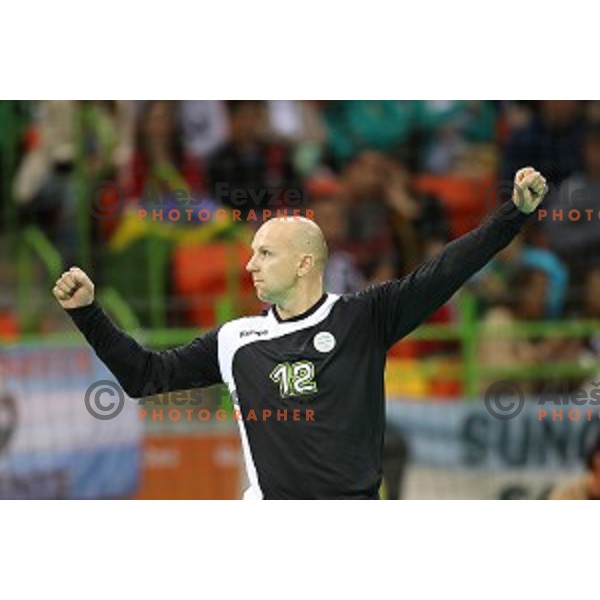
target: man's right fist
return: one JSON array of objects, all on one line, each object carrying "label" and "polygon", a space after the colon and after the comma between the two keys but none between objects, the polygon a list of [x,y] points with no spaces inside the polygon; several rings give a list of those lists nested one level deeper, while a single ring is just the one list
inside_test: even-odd
[{"label": "man's right fist", "polygon": [[58,301],[63,309],[72,309],[86,306],[92,303],[94,299],[94,285],[85,272],[77,267],[71,267],[68,271],[64,272],[57,281],[52,291]]}]

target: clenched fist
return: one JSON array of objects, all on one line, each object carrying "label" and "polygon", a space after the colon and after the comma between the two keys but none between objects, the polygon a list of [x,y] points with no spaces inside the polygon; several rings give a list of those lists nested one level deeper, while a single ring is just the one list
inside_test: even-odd
[{"label": "clenched fist", "polygon": [[516,172],[514,183],[513,201],[520,210],[525,213],[530,213],[534,211],[547,193],[548,189],[545,178],[537,171],[531,167],[525,167]]},{"label": "clenched fist", "polygon": [[57,281],[52,291],[57,300],[64,309],[70,309],[82,307],[91,304],[94,299],[94,285],[85,272],[77,267],[71,267],[68,271],[64,272]]}]

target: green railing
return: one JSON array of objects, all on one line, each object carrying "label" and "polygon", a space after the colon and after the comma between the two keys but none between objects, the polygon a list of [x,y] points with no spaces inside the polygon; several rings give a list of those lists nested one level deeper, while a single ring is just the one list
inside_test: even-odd
[{"label": "green railing", "polygon": [[[63,272],[63,262],[57,250],[39,228],[31,226],[27,228],[18,239],[17,252],[17,295],[18,317],[20,328],[25,334],[24,338],[39,339],[39,334],[33,334],[37,327],[36,319],[38,312],[34,302],[36,289],[37,277],[36,260],[40,263],[43,268],[41,283],[49,296],[54,283]],[[140,324],[135,314],[119,293],[113,288],[109,286],[102,290],[98,296],[100,301],[107,310],[124,329],[133,331],[140,329]]]},{"label": "green railing", "polygon": [[35,227],[28,227],[19,238],[17,246],[17,302],[19,323],[21,331],[29,333],[35,330],[37,326],[36,321],[35,291],[36,273],[36,258],[44,266],[49,293],[52,286],[51,283],[60,277],[63,267],[60,255],[42,231]]},{"label": "green railing", "polygon": [[[484,365],[480,363],[477,352],[478,344],[488,339],[521,339],[532,336],[550,338],[580,338],[600,333],[600,321],[577,320],[562,322],[521,323],[499,328],[479,328],[475,314],[473,299],[464,292],[459,299],[461,318],[460,324],[444,325],[424,324],[409,336],[407,340],[422,341],[442,340],[459,342],[462,349],[462,362],[452,369],[444,363],[444,377],[454,377],[462,382],[465,397],[471,400],[478,398],[481,381],[496,379],[538,380],[550,377],[579,377],[596,375],[600,369],[600,361],[585,365],[577,362],[553,362],[549,364],[523,365]],[[135,315],[123,300],[114,290],[109,289],[100,294],[100,302],[122,327],[146,346],[159,349],[176,346],[190,342],[194,338],[202,333],[196,329],[185,328],[171,329],[141,329]],[[29,334],[22,336],[18,343],[41,345],[64,344],[81,345],[81,336],[77,331],[43,336]],[[420,361],[417,368],[424,377],[435,377],[440,367],[439,359],[434,358]]]},{"label": "green railing", "polygon": [[[461,381],[464,396],[472,401],[480,396],[481,382],[485,381],[505,379],[518,380],[539,380],[552,377],[584,377],[598,374],[600,370],[600,361],[594,361],[590,364],[566,361],[546,364],[524,365],[516,363],[512,365],[496,365],[482,364],[478,355],[478,349],[483,341],[492,340],[543,338],[555,338],[580,339],[600,333],[600,320],[584,320],[525,322],[520,322],[510,325],[481,327],[476,313],[476,299],[469,293],[464,291],[459,294],[460,323],[452,325],[440,325],[426,324],[421,326],[406,339],[455,341],[461,344],[462,363],[453,368],[444,363],[444,377],[452,376]],[[417,368],[427,377],[435,375],[439,363],[435,358],[421,363]]]}]

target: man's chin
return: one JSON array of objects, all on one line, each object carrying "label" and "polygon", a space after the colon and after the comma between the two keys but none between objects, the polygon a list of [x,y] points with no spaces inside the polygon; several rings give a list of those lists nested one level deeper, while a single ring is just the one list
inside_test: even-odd
[{"label": "man's chin", "polygon": [[269,303],[271,302],[269,294],[262,290],[258,289],[256,289],[256,294],[258,299],[262,302]]},{"label": "man's chin", "polygon": [[268,291],[259,289],[256,289],[256,294],[258,298],[261,302],[272,304],[276,304],[276,299]]}]

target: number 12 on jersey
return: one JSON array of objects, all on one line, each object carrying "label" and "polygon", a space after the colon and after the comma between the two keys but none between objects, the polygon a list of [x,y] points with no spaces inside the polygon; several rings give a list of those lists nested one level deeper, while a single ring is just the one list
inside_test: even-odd
[{"label": "number 12 on jersey", "polygon": [[279,363],[273,370],[270,375],[271,380],[279,384],[281,398],[296,396],[311,394],[317,392],[317,385],[314,380],[315,370],[314,364],[309,361],[300,361],[292,363]]}]

